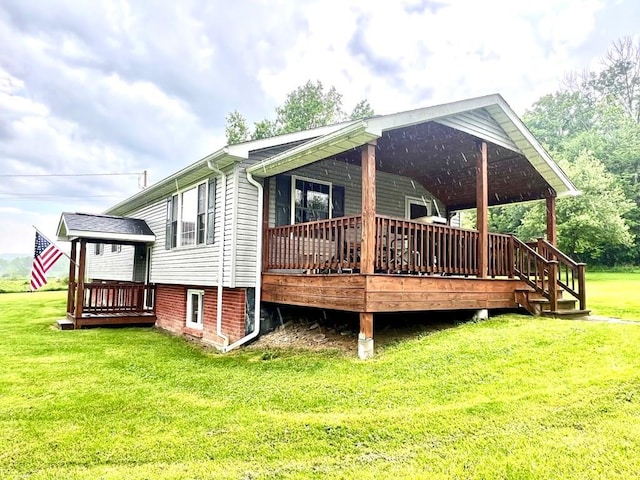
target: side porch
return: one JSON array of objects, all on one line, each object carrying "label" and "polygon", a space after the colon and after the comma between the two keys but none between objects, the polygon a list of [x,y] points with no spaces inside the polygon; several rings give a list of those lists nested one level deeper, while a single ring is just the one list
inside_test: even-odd
[{"label": "side porch", "polygon": [[[149,283],[149,272],[150,262],[148,245],[155,241],[155,235],[143,220],[131,218],[71,213],[63,213],[58,228],[58,240],[71,241],[68,296],[67,295],[66,322],[59,324],[62,329],[77,329],[90,326],[136,325],[155,325],[156,286]],[[122,246],[129,246],[129,254],[123,262],[128,268],[128,278],[114,279],[88,279],[87,251],[89,246],[95,247],[96,254],[104,251],[105,245],[114,246],[113,252],[120,252]]]}]

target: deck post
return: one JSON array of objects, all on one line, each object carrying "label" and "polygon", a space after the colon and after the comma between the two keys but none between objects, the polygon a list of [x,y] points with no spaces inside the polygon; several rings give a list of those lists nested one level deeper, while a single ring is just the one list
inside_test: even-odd
[{"label": "deck post", "polygon": [[67,308],[66,312],[70,314],[74,314],[74,304],[75,290],[76,274],[77,248],[77,244],[78,240],[74,239],[71,243],[68,282]]},{"label": "deck post", "polygon": [[478,278],[488,278],[488,180],[488,164],[487,143],[483,141],[477,144],[479,150],[476,157],[476,196],[477,218],[477,227],[479,232],[478,243]]},{"label": "deck post", "polygon": [[78,319],[81,319],[84,305],[84,288],[85,278],[86,256],[86,251],[87,241],[84,239],[80,239],[80,254],[78,266],[78,271],[76,291],[76,299],[74,321],[77,324]]},{"label": "deck post", "polygon": [[373,313],[361,312],[360,315],[360,331],[358,339],[358,355],[360,359],[365,360],[373,357],[374,353],[373,326]]},{"label": "deck post", "polygon": [[361,261],[360,270],[362,274],[370,274],[374,273],[375,254],[375,236],[376,190],[375,141],[362,146],[361,155],[362,177],[362,224],[361,247]]},{"label": "deck post", "polygon": [[556,193],[551,188],[546,197],[546,235],[547,241],[551,244],[555,246],[557,245],[556,212]]}]

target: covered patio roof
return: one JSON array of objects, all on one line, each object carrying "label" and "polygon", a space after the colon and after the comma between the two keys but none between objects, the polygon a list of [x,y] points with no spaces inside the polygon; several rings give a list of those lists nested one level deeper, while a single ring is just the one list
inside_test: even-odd
[{"label": "covered patio roof", "polygon": [[153,232],[144,220],[134,218],[91,214],[66,212],[61,215],[57,231],[57,238],[61,241],[70,241],[78,239],[85,239],[93,243],[109,243],[128,244],[151,243],[155,242],[155,236]]},{"label": "covered patio roof", "polygon": [[316,138],[297,147],[268,158],[248,168],[249,172],[258,177],[265,177],[302,167],[323,158],[331,158],[357,165],[361,162],[360,145],[376,140],[376,169],[412,178],[436,196],[452,211],[476,207],[476,157],[479,143],[485,141],[488,147],[488,180],[489,204],[493,205],[540,199],[552,196],[574,195],[579,192],[566,175],[550,157],[500,95],[489,96],[372,118],[345,126],[341,130]]}]

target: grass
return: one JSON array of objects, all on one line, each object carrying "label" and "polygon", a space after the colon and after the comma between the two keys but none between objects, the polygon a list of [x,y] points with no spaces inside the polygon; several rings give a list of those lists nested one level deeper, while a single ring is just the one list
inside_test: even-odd
[{"label": "grass", "polygon": [[640,473],[640,355],[640,325],[553,320],[510,315],[479,323],[469,323],[387,346],[371,361],[364,362],[332,352],[317,353],[288,350],[242,350],[221,356],[152,329],[97,329],[58,332],[51,324],[64,312],[64,292],[0,295],[0,478],[59,479],[96,478],[166,478],[277,479],[324,478],[535,479],[634,478]]},{"label": "grass", "polygon": [[[0,293],[11,293],[28,292],[30,288],[30,282],[28,278],[0,278]],[[66,290],[68,286],[67,279],[55,278],[49,278],[47,284],[39,290],[42,291],[55,291]]]},{"label": "grass", "polygon": [[631,320],[640,320],[640,271],[622,271],[618,272],[600,271],[591,272],[587,271],[587,307],[592,310],[592,314]]}]

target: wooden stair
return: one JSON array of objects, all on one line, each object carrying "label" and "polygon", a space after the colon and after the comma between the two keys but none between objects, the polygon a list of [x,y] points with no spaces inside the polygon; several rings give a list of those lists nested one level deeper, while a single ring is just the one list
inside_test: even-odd
[{"label": "wooden stair", "polygon": [[540,238],[534,243],[526,244],[512,236],[510,247],[514,253],[514,273],[527,284],[526,288],[515,291],[515,302],[534,315],[562,318],[570,318],[586,316],[591,312],[586,309],[585,278],[585,264],[576,262],[544,239]]},{"label": "wooden stair", "polygon": [[577,318],[586,316],[590,314],[590,310],[576,308],[577,299],[571,298],[562,298],[562,290],[558,290],[557,306],[557,310],[551,310],[551,301],[532,289],[530,290],[520,290],[516,292],[516,302],[534,316],[539,316],[559,318]]}]

